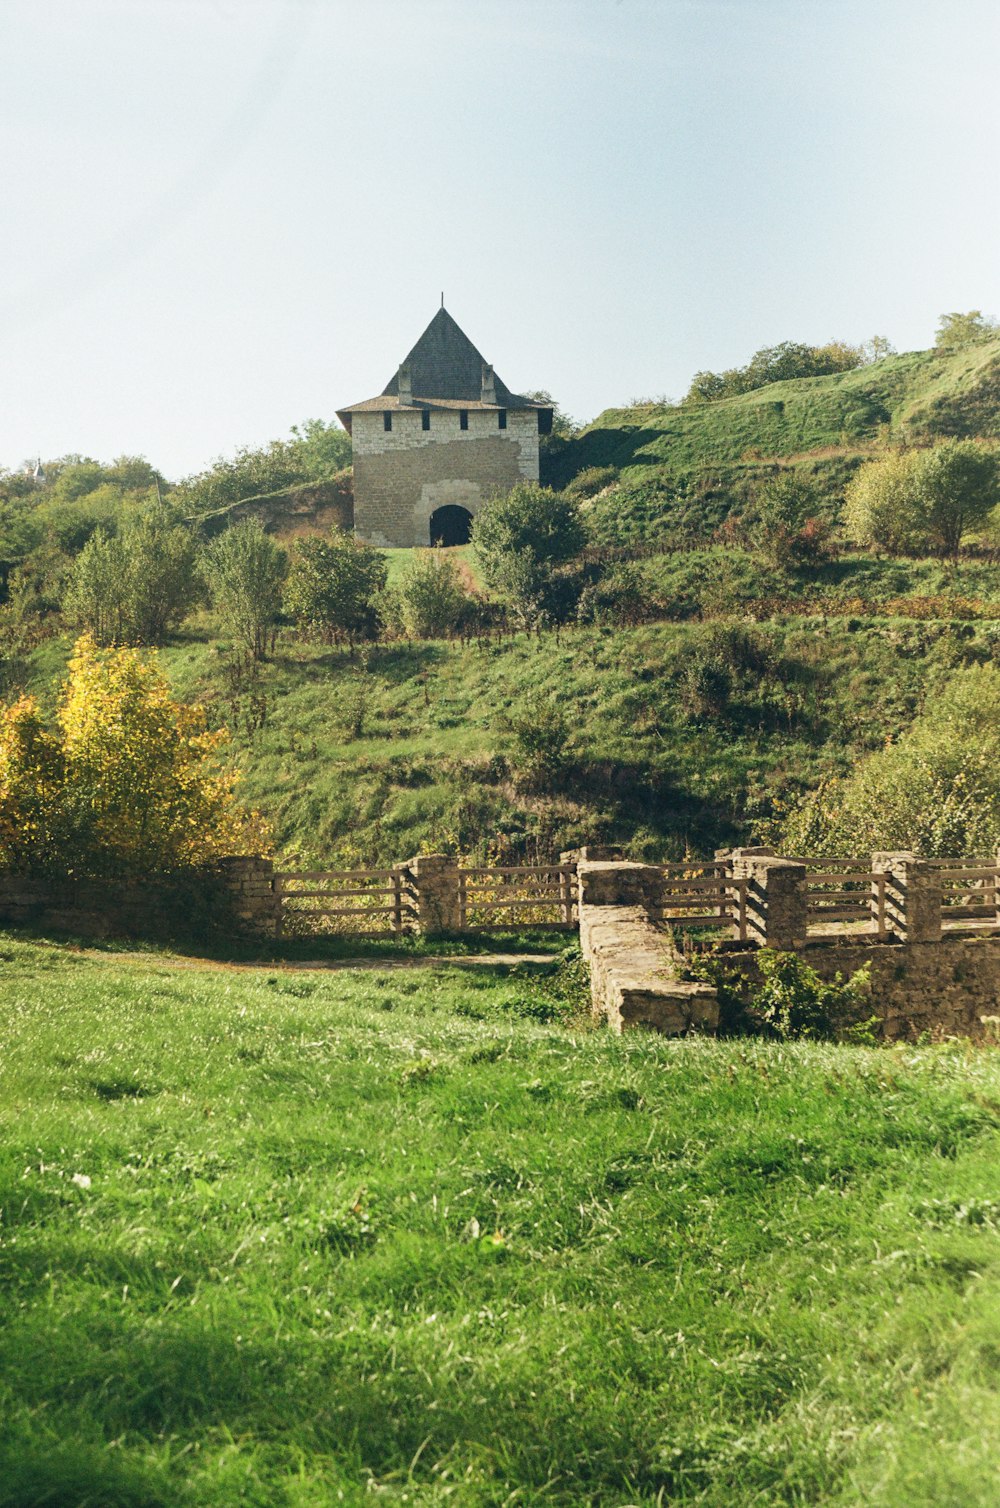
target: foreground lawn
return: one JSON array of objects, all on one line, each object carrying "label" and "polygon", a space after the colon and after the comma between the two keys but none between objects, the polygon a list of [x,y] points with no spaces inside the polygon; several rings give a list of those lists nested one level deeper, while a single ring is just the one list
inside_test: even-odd
[{"label": "foreground lawn", "polygon": [[569,1021],[573,980],[460,969],[348,972],[211,969],[109,956],[101,961],[0,937],[0,1304],[0,1504],[147,1508],[151,1505],[319,1505],[379,1501],[429,1504],[994,1504],[1000,1351],[1000,1057],[962,1045],[881,1050],[609,1037]]}]

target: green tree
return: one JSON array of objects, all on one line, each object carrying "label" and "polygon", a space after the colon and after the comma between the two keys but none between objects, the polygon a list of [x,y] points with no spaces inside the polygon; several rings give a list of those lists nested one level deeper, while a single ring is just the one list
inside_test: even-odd
[{"label": "green tree", "polygon": [[285,596],[286,609],[307,631],[331,642],[342,635],[352,647],[357,638],[373,632],[376,624],[375,598],[385,587],[388,566],[380,551],[335,528],[328,536],[308,536],[293,545]]},{"label": "green tree", "polygon": [[122,644],[158,645],[183,619],[202,593],[196,566],[196,545],[191,533],[182,526],[173,525],[158,511],[147,510],[127,516],[117,536],[98,528],[81,551],[72,569],[65,605],[69,619],[92,634],[99,645]]},{"label": "green tree", "polygon": [[546,617],[547,601],[553,594],[555,568],[576,556],[585,544],[586,537],[577,500],[527,481],[490,500],[472,522],[472,540],[486,583],[508,601],[524,625],[537,625]]},{"label": "green tree", "polygon": [[66,615],[70,622],[90,633],[99,646],[128,643],[127,609],[129,592],[129,562],[125,546],[121,538],[98,527],[77,557],[71,575],[64,605]]},{"label": "green tree", "polygon": [[995,452],[972,440],[948,440],[928,450],[891,453],[860,468],[847,487],[845,495],[845,522],[850,536],[858,542],[897,554],[932,548],[944,555],[957,556],[964,534],[985,522],[1000,498],[1000,462]]},{"label": "green tree", "polygon": [[[719,373],[704,371],[695,373],[684,402],[704,402],[752,391],[775,382],[825,375],[857,368],[869,359],[868,348],[839,340],[832,340],[821,346],[814,346],[802,342],[784,341],[773,347],[765,347],[758,350],[745,367],[729,369]],[[881,355],[888,343],[875,336],[871,345],[878,344]]]},{"label": "green tree", "polygon": [[492,586],[492,574],[507,557],[525,552],[533,562],[550,567],[563,563],[579,553],[585,543],[586,536],[577,501],[533,483],[517,484],[510,492],[490,499],[473,521],[472,540],[486,580]]},{"label": "green tree", "polygon": [[264,660],[272,647],[282,603],[282,589],[287,569],[287,555],[265,532],[258,519],[247,519],[230,527],[218,537],[204,554],[202,566],[216,611],[228,631],[258,661]]},{"label": "green tree", "polygon": [[861,348],[863,365],[871,365],[897,353],[896,350],[888,338],[880,335],[874,335],[863,343]]},{"label": "green tree", "polygon": [[551,434],[549,438],[564,440],[572,438],[577,432],[578,426],[564,411],[548,390],[540,389],[529,391],[523,395],[534,403],[552,408],[553,413]]},{"label": "green tree", "polygon": [[455,631],[469,600],[454,559],[440,549],[417,551],[400,576],[393,595],[400,624],[406,634],[414,638],[429,638],[444,637]]},{"label": "green tree", "polygon": [[916,451],[897,451],[865,464],[852,477],[845,491],[844,521],[849,537],[859,544],[895,555],[916,552],[927,546],[927,534],[924,512],[920,504],[919,477],[922,460],[921,453]]},{"label": "green tree", "polygon": [[183,481],[178,490],[189,512],[199,514],[216,511],[237,502],[285,491],[296,486],[327,479],[350,464],[351,444],[346,432],[338,426],[314,419],[292,428],[290,439],[273,441],[262,447],[243,447],[231,458],[219,458],[206,471]]},{"label": "green tree", "polygon": [[338,423],[327,423],[319,419],[309,419],[300,426],[292,426],[291,431],[292,440],[291,447],[297,455],[305,480],[326,480],[352,464],[352,448],[350,436]]},{"label": "green tree", "polygon": [[980,341],[996,334],[998,327],[995,321],[984,316],[981,310],[976,309],[963,313],[958,312],[946,313],[940,316],[935,338],[935,349],[950,350]]},{"label": "green tree", "polygon": [[942,554],[957,557],[964,534],[982,524],[996,505],[1000,494],[1000,472],[996,453],[973,440],[947,440],[922,456],[918,474],[918,495],[925,528],[933,543]]}]

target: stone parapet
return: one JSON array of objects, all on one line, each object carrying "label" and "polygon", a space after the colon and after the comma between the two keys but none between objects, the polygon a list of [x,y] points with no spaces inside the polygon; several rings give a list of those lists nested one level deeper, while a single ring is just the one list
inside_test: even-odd
[{"label": "stone parapet", "polygon": [[606,1019],[610,1028],[619,1033],[627,1029],[643,1028],[667,1035],[681,1035],[693,1032],[713,1033],[718,1026],[719,1009],[716,991],[708,984],[684,981],[679,977],[677,960],[669,938],[651,922],[643,905],[580,904],[581,949],[590,966],[593,1013]]},{"label": "stone parapet", "polygon": [[663,876],[658,866],[618,860],[594,860],[580,858],[577,870],[579,905],[608,906],[641,906],[648,912],[654,911],[660,904],[663,892]]}]

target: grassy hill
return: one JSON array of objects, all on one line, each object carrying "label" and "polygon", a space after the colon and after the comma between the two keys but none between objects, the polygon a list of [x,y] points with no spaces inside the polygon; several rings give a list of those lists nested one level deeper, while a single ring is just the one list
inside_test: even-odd
[{"label": "grassy hill", "polygon": [[616,467],[622,487],[592,509],[598,536],[612,542],[638,536],[652,524],[674,529],[686,519],[714,526],[756,481],[780,465],[793,465],[814,478],[819,488],[835,499],[853,468],[881,441],[919,443],[950,436],[1000,437],[1000,341],[999,337],[948,352],[933,350],[890,357],[872,365],[836,375],[776,383],[736,397],[677,406],[650,405],[608,410],[550,456],[550,481],[561,486],[589,467]]},{"label": "grassy hill", "polygon": [[997,1499],[999,1223],[995,1178],[1000,1074],[995,1055],[954,1045],[897,1049],[612,1037],[575,1018],[567,984],[489,968],[326,973],[208,967],[166,957],[91,956],[3,937],[5,1055],[0,1072],[0,1265],[8,1311],[0,1336],[0,1504],[168,1508],[385,1502],[432,1505],[805,1504],[983,1508]]},{"label": "grassy hill", "polygon": [[[942,583],[943,567],[854,561],[834,563],[808,602],[767,622],[662,622],[630,629],[576,628],[538,638],[522,635],[463,644],[443,641],[374,645],[364,656],[285,639],[271,662],[256,669],[239,663],[207,622],[187,629],[160,657],[179,696],[205,704],[211,725],[228,724],[246,798],[272,818],[280,852],[313,865],[396,862],[429,845],[481,855],[543,856],[587,840],[625,842],[636,857],[672,858],[749,838],[755,825],[907,727],[930,694],[964,664],[996,662],[1000,654],[1000,601],[976,613],[977,592],[989,591],[996,567],[969,564]],[[661,590],[685,613],[718,597],[730,612],[762,610],[753,598],[775,586],[737,553],[714,550],[658,560]],[[524,711],[561,723],[566,743],[537,779],[525,779],[526,760],[507,722]],[[51,703],[68,651],[67,639],[43,642],[24,667],[24,681]]]}]

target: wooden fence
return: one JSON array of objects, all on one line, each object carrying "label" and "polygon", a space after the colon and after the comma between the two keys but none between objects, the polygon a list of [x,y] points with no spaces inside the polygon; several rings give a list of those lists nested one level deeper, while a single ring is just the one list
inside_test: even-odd
[{"label": "wooden fence", "polygon": [[560,864],[549,866],[500,866],[464,868],[458,870],[459,929],[463,931],[486,931],[519,927],[572,930],[576,924],[576,864]]},{"label": "wooden fence", "polygon": [[278,926],[279,935],[348,935],[356,937],[400,936],[413,929],[415,918],[414,896],[407,871],[402,866],[388,869],[281,872],[274,875],[274,888],[279,901]]},{"label": "wooden fence", "polygon": [[929,861],[929,865],[936,873],[941,890],[942,926],[946,931],[973,923],[996,924],[998,919],[998,889],[1000,885],[1000,868],[994,863],[967,864],[960,860],[944,859]]},{"label": "wooden fence", "polygon": [[[274,873],[273,898],[279,933],[389,938],[420,931],[484,933],[517,929],[573,931],[579,918],[577,862],[547,864],[461,867],[440,856],[387,868]],[[898,856],[906,869],[903,881],[865,857],[752,859],[761,850],[746,850],[752,862],[798,868],[794,884],[799,919],[791,934],[816,939],[837,934],[882,941],[899,935],[913,939],[934,932],[978,931],[1000,927],[1000,867],[994,862],[945,859],[922,862],[909,855]],[[652,917],[673,929],[716,930],[744,942],[779,934],[783,925],[760,875],[751,881],[733,859],[695,860],[648,866],[622,865],[623,871],[645,871],[643,901]],[[918,891],[924,898],[918,923],[913,908]]]},{"label": "wooden fence", "polygon": [[824,935],[834,927],[864,930],[879,938],[885,938],[888,934],[886,907],[886,874],[872,871],[871,859],[849,857],[799,860],[806,865],[807,901],[807,934]]},{"label": "wooden fence", "polygon": [[747,881],[730,876],[725,862],[690,862],[656,865],[662,877],[662,887],[659,901],[652,909],[653,919],[669,924],[671,928],[729,928],[741,941],[747,938],[746,911]]}]

